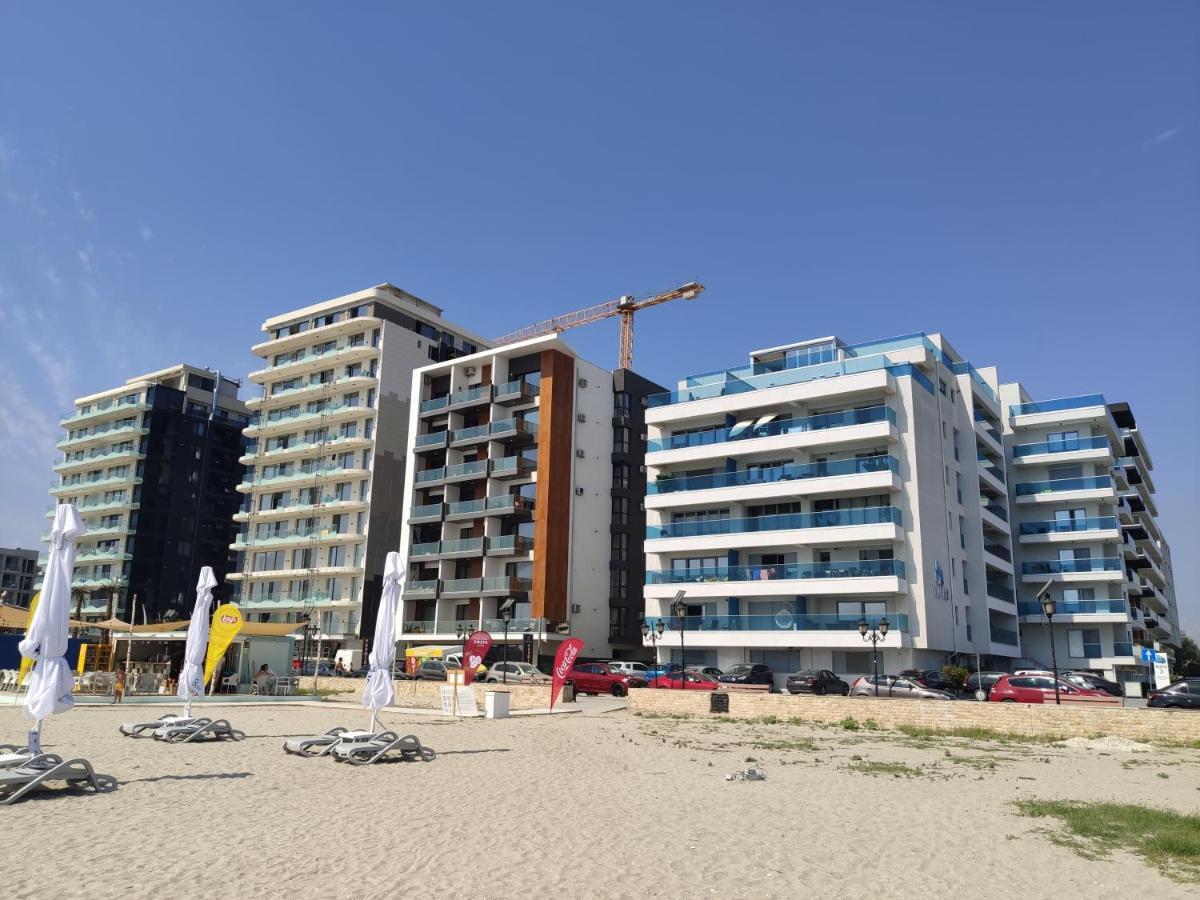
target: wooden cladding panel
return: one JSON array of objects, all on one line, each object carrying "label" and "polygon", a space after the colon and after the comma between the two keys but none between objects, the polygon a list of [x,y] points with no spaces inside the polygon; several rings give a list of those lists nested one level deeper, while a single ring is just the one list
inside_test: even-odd
[{"label": "wooden cladding panel", "polygon": [[544,350],[541,355],[541,375],[538,438],[537,490],[534,514],[535,558],[533,567],[532,616],[559,622],[567,621],[567,597],[570,561],[570,532],[574,414],[574,358],[555,350]]}]

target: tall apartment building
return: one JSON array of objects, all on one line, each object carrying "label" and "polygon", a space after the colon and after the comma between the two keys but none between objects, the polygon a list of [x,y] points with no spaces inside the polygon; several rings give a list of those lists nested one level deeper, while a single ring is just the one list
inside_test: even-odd
[{"label": "tall apartment building", "polygon": [[1018,604],[1025,655],[1049,665],[1052,658],[1049,629],[1035,594],[1049,580],[1057,606],[1053,629],[1059,666],[1101,671],[1111,678],[1133,679],[1146,672],[1139,651],[1141,647],[1172,652],[1180,639],[1168,547],[1157,522],[1152,458],[1129,404],[1108,402],[1100,394],[1035,402],[1018,382],[1001,386],[1012,475],[1010,491],[1020,577]]},{"label": "tall apartment building", "polygon": [[485,342],[442,319],[441,309],[388,283],[267,319],[262,327],[267,339],[251,348],[266,364],[249,378],[262,387],[262,395],[248,402],[254,413],[247,428],[246,476],[239,488],[245,498],[235,518],[242,526],[233,547],[240,554],[238,568],[229,578],[240,583],[240,606],[256,621],[297,621],[306,616],[317,627],[324,653],[356,666],[362,659],[362,636],[372,634],[387,552],[399,546],[412,373],[417,367],[476,352]]},{"label": "tall apartment building", "polygon": [[662,389],[626,370],[611,372],[584,361],[560,338],[550,335],[419,369],[413,376],[413,394],[420,400],[411,411],[408,471],[404,493],[406,505],[400,550],[408,569],[396,637],[408,644],[451,642],[480,627],[503,641],[502,608],[511,600],[510,643],[522,645],[511,656],[545,660],[567,634],[584,639],[587,657],[637,651],[640,644],[640,534],[644,523],[641,419],[645,394]]},{"label": "tall apartment building", "polygon": [[[685,646],[687,664],[766,663],[780,681],[786,672],[809,667],[853,673],[871,671],[871,648],[858,633],[861,619],[874,629],[886,618],[890,628],[880,644],[881,671],[940,666],[948,660],[1002,666],[1020,655],[1000,405],[995,369],[976,370],[940,335],[920,334],[850,346],[833,337],[755,351],[746,367],[689,377],[673,392],[648,397],[646,572],[645,603],[648,624],[666,627],[660,638],[653,627],[643,645],[676,662]],[[686,611],[682,621],[671,609],[672,597],[682,589]]]},{"label": "tall apartment building", "polygon": [[157,620],[174,613],[186,619],[194,597],[197,572],[208,564],[221,579],[233,566],[228,547],[235,530],[230,521],[239,504],[235,488],[241,477],[241,432],[247,420],[246,406],[238,399],[239,383],[204,368],[181,364],[130,379],[121,386],[76,399],[74,412],[60,421],[68,435],[56,445],[64,454],[54,467],[60,479],[50,490],[56,501],[77,505],[89,530],[79,541],[72,584],[89,595],[81,610],[84,619],[102,619],[106,614],[129,615],[131,595],[138,595],[139,619]]},{"label": "tall apartment building", "polygon": [[0,590],[4,595],[4,601],[6,605],[28,608],[32,599],[37,572],[38,551],[18,548],[0,548]]}]

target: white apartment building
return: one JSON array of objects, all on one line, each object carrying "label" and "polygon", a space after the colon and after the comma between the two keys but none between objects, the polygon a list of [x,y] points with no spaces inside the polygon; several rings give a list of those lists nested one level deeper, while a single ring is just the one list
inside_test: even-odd
[{"label": "white apartment building", "polygon": [[370,635],[381,589],[385,553],[399,546],[412,375],[421,366],[476,352],[486,342],[443,319],[441,309],[388,283],[272,317],[261,326],[267,338],[251,348],[266,364],[248,377],[262,388],[261,396],[247,402],[254,414],[244,433],[250,442],[245,455],[244,503],[234,518],[242,527],[233,547],[240,554],[238,570],[229,577],[240,583],[240,605],[252,621],[311,621],[325,656],[356,666],[362,661],[363,635]]},{"label": "white apartment building", "polygon": [[1172,653],[1180,638],[1168,548],[1158,525],[1152,459],[1128,403],[1108,403],[1102,395],[1092,395],[1035,402],[1018,382],[1001,386],[1011,473],[1010,495],[1019,570],[1018,602],[1024,655],[1047,665],[1051,664],[1050,630],[1035,594],[1048,580],[1057,605],[1053,629],[1058,666],[1099,671],[1111,679],[1134,680],[1147,674],[1141,648]]},{"label": "white apartment building", "polygon": [[[650,632],[643,645],[664,659],[709,665],[725,668],[743,662],[768,664],[780,684],[786,673],[802,668],[830,668],[842,674],[871,672],[873,652],[858,630],[862,619],[874,630],[886,618],[890,629],[879,644],[881,673],[912,667],[939,667],[950,659],[964,664],[1005,665],[1020,656],[1000,402],[995,369],[976,370],[939,334],[918,334],[851,346],[831,337],[753,352],[748,366],[683,379],[675,392],[648,397],[646,466],[648,471],[645,606]],[[672,613],[672,597],[684,590],[684,618]]]},{"label": "white apartment building", "polygon": [[640,411],[645,382],[624,371],[611,372],[584,361],[559,337],[552,334],[418,369],[413,375],[409,449],[400,551],[408,569],[396,637],[406,645],[453,643],[479,628],[488,631],[499,646],[504,638],[503,605],[512,600],[508,634],[512,658],[546,662],[568,634],[585,640],[584,656],[608,657],[616,645],[638,646],[639,602],[619,590],[633,567],[640,581],[641,557],[627,553],[631,519],[642,528],[641,512],[628,494],[636,487],[626,422],[635,404]]}]

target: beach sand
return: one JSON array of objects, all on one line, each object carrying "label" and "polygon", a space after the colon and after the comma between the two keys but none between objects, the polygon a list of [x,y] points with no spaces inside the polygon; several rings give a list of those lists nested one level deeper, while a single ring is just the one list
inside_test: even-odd
[{"label": "beach sand", "polygon": [[[1016,799],[1118,800],[1194,812],[1200,803],[1200,750],[1127,752],[1110,745],[1059,747],[939,739],[921,741],[890,733],[694,720],[651,719],[620,712],[457,721],[391,710],[381,718],[385,728],[414,733],[440,753],[435,762],[356,767],[284,755],[282,740],[340,725],[363,727],[368,714],[350,703],[204,706],[204,714],[226,717],[249,736],[240,743],[175,746],[120,737],[118,723],[162,715],[162,706],[82,707],[46,722],[45,751],[86,756],[122,783],[111,795],[43,795],[0,810],[6,841],[0,857],[0,882],[7,897],[348,897],[428,896],[761,897],[1195,897],[1194,888],[1172,882],[1128,852],[1090,861],[1048,839],[1057,822],[1019,816],[1011,805]],[[0,708],[0,741],[19,739],[26,727],[17,708]],[[767,773],[764,782],[726,781],[725,774],[757,765]],[[920,774],[870,774],[871,763],[904,763]]]}]

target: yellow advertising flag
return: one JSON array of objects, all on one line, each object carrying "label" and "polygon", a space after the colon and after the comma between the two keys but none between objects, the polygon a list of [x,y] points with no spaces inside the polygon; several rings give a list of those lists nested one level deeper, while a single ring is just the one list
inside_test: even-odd
[{"label": "yellow advertising flag", "polygon": [[[26,675],[34,665],[34,659],[22,656],[20,662],[18,684],[22,684]],[[33,595],[29,609],[29,621],[31,621],[40,601],[40,591]]]},{"label": "yellow advertising flag", "polygon": [[229,645],[241,629],[243,624],[243,617],[238,607],[230,602],[218,607],[213,614],[205,663],[204,680],[206,685],[210,682],[214,671]]}]

